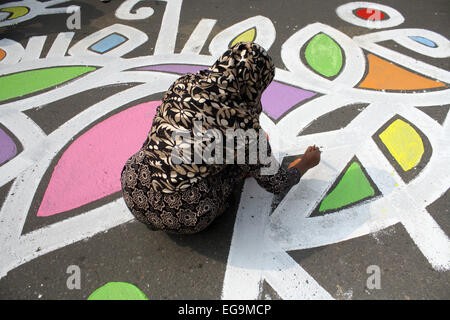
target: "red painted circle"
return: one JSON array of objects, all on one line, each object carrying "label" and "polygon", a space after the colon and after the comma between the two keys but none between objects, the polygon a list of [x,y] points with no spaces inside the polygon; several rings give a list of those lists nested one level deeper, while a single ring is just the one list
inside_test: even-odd
[{"label": "red painted circle", "polygon": [[385,17],[385,13],[379,10],[367,8],[361,8],[356,11],[355,14],[359,17],[366,20],[374,20],[372,21],[379,20],[383,20]]}]

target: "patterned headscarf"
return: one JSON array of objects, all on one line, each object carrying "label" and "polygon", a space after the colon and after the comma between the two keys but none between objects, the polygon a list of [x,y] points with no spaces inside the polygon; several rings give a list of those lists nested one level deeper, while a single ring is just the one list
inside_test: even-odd
[{"label": "patterned headscarf", "polygon": [[[153,121],[152,128],[139,156],[145,156],[145,162],[150,165],[151,185],[155,190],[170,193],[185,189],[209,175],[224,169],[225,165],[185,163],[175,164],[172,157],[172,150],[181,144],[173,138],[175,132],[194,132],[194,121],[201,121],[203,130],[219,129],[224,135],[227,129],[251,129],[260,130],[259,116],[262,111],[260,100],[263,92],[274,78],[275,68],[271,58],[261,46],[255,43],[241,42],[229,49],[208,69],[200,71],[196,74],[187,74],[175,81],[166,93]],[[191,139],[184,139],[183,143],[193,148],[194,140],[193,135]]]}]

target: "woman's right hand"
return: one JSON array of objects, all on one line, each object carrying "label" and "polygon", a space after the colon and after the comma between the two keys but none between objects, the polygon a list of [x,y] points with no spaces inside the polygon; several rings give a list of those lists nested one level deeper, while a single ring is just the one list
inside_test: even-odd
[{"label": "woman's right hand", "polygon": [[295,165],[295,167],[299,170],[301,174],[303,174],[308,170],[318,165],[320,161],[320,156],[321,152],[318,147],[314,146],[309,146],[304,153],[302,157],[302,160]]},{"label": "woman's right hand", "polygon": [[318,147],[314,146],[309,146],[306,150],[302,158],[302,161],[305,161],[309,169],[310,168],[314,167],[319,164],[320,160],[320,156],[321,152]]}]

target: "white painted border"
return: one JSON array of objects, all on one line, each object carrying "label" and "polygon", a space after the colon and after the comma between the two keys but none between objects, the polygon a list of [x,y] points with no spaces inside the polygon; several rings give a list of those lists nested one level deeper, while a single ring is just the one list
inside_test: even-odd
[{"label": "white painted border", "polygon": [[[425,206],[437,199],[450,185],[447,162],[450,158],[449,141],[450,120],[445,120],[443,127],[414,107],[447,104],[450,97],[449,89],[434,92],[400,93],[376,92],[353,88],[364,72],[365,62],[361,47],[426,75],[448,82],[448,72],[429,65],[375,44],[381,35],[374,34],[351,38],[324,24],[317,23],[305,27],[286,41],[282,48],[282,57],[289,71],[277,69],[275,79],[324,94],[289,113],[276,125],[265,115],[261,115],[261,123],[273,142],[288,139],[288,143],[271,144],[274,152],[281,161],[283,156],[301,153],[307,144],[324,145],[323,162],[315,171],[306,173],[301,184],[294,187],[270,218],[268,210],[273,197],[263,190],[251,178],[246,182],[235,226],[224,282],[222,299],[258,299],[264,278],[284,299],[332,298],[320,285],[286,254],[285,250],[294,250],[330,244],[375,232],[399,222],[403,224],[417,245],[436,270],[448,270],[450,258],[448,238],[425,210]],[[0,276],[12,269],[45,253],[86,238],[133,219],[121,198],[93,210],[43,228],[21,235],[27,213],[38,184],[56,154],[78,133],[104,115],[129,102],[150,94],[164,91],[177,76],[161,72],[131,70],[142,66],[179,63],[183,64],[210,65],[232,39],[240,33],[257,24],[257,41],[268,49],[275,39],[275,31],[272,22],[264,17],[253,17],[228,28],[217,35],[210,44],[211,56],[198,55],[207,38],[206,34],[193,33],[180,54],[173,54],[180,13],[181,1],[169,1],[166,8],[154,55],[129,59],[120,58],[128,50],[123,50],[112,55],[87,55],[86,50],[77,50],[77,44],[71,48],[73,56],[64,57],[74,34],[59,34],[46,59],[17,62],[25,56],[38,58],[45,38],[37,38],[25,51],[20,44],[4,39],[0,44],[17,53],[18,58],[6,58],[1,64],[0,75],[54,66],[75,65],[94,65],[101,69],[50,91],[12,102],[0,104],[0,121],[14,133],[24,146],[23,152],[0,168],[0,185],[16,178],[0,212],[0,217],[5,223],[0,224],[1,253]],[[391,165],[374,144],[370,136],[392,116],[398,113],[408,119],[427,135],[434,150],[428,166],[407,186],[394,171]],[[371,177],[385,196],[342,211],[337,214],[307,219],[308,214],[322,197],[345,165],[354,154],[358,157]],[[41,106],[83,91],[108,85],[131,82],[142,84],[116,94],[90,107],[67,122],[47,136],[22,111]],[[300,59],[294,57],[315,33],[324,32],[333,38],[342,48],[347,59],[341,74],[333,81],[321,78],[305,67]],[[295,135],[315,119],[342,106],[358,102],[366,102],[371,104],[344,129],[299,137]],[[196,27],[206,26],[210,32],[216,21],[205,19]],[[131,36],[139,34],[133,45],[143,41],[144,37],[135,30]],[[149,11],[142,11],[135,17],[148,18]],[[431,51],[427,54],[442,55],[447,51]],[[96,34],[106,34],[105,29]],[[311,286],[305,285],[307,279]]]}]

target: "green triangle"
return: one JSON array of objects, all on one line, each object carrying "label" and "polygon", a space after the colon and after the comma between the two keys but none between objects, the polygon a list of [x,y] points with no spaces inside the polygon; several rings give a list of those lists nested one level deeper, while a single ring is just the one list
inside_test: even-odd
[{"label": "green triangle", "polygon": [[367,198],[375,196],[375,191],[366,175],[357,161],[353,161],[344,174],[336,186],[322,201],[319,208],[319,212],[321,213],[332,210],[336,210]]}]

